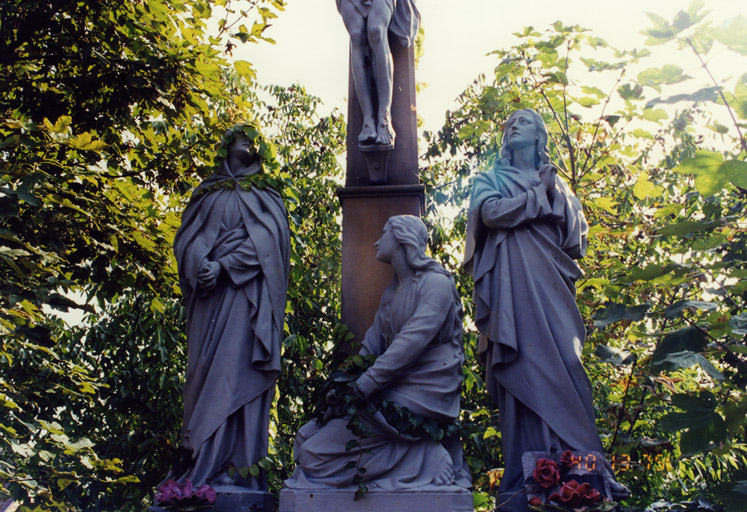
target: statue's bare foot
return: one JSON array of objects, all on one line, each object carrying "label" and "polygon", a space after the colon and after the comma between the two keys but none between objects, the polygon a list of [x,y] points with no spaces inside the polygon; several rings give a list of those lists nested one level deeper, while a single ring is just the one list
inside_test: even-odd
[{"label": "statue's bare foot", "polygon": [[377,133],[374,120],[372,119],[368,119],[364,121],[364,122],[358,139],[360,143],[373,143],[377,137]]},{"label": "statue's bare foot", "polygon": [[395,133],[391,124],[388,118],[383,118],[379,123],[377,129],[376,144],[388,146],[394,144],[395,137]]},{"label": "statue's bare foot", "polygon": [[608,477],[607,480],[612,498],[617,501],[629,498],[631,494],[629,489],[624,485],[620,483],[612,477]]},{"label": "statue's bare foot", "polygon": [[451,462],[448,458],[445,458],[441,465],[438,472],[434,478],[433,483],[438,486],[452,485],[455,481],[455,477],[453,469]]}]

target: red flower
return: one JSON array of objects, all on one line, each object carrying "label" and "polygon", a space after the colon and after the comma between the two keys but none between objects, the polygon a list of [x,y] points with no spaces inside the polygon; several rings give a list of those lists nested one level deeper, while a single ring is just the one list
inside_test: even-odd
[{"label": "red flower", "polygon": [[560,477],[558,464],[554,461],[543,458],[536,460],[536,466],[533,472],[533,477],[542,488],[549,489],[558,484]]},{"label": "red flower", "polygon": [[581,497],[583,504],[588,505],[592,505],[602,500],[602,496],[597,489],[593,488],[589,483],[584,483],[578,486],[577,491]]},{"label": "red flower", "polygon": [[571,450],[567,450],[562,453],[560,461],[562,466],[566,467],[570,467],[575,463],[574,460],[573,454]]},{"label": "red flower", "polygon": [[588,483],[579,484],[576,480],[570,480],[562,485],[559,493],[552,494],[547,500],[571,507],[576,507],[582,505],[593,505],[602,500],[602,495]]},{"label": "red flower", "polygon": [[529,505],[534,506],[539,506],[543,505],[543,501],[538,497],[535,496],[529,500]]},{"label": "red flower", "polygon": [[579,483],[575,480],[570,481],[565,483],[561,487],[559,493],[552,494],[548,499],[548,501],[552,501],[566,506],[573,507],[580,505],[581,501],[581,496],[578,492]]}]

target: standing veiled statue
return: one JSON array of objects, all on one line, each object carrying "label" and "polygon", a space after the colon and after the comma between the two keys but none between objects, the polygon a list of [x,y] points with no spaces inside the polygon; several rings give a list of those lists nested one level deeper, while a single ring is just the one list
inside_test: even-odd
[{"label": "standing veiled statue", "polygon": [[[347,406],[334,413],[328,413],[323,422],[312,421],[301,428],[297,434],[294,455],[297,465],[295,472],[283,485],[288,489],[356,488],[356,474],[370,490],[396,491],[409,489],[430,490],[453,490],[469,488],[470,480],[458,437],[451,436],[440,441],[421,433],[398,429],[400,414],[404,410],[420,424],[444,425],[453,423],[459,415],[463,360],[461,303],[451,274],[425,254],[427,231],[420,218],[407,215],[390,217],[377,244],[377,260],[393,265],[395,277],[384,293],[373,323],[365,335],[360,356],[375,356],[375,362],[359,376],[352,388],[360,401],[376,405],[375,412],[364,412],[360,418],[364,435],[355,434],[350,427],[350,416],[344,416]],[[342,404],[334,389],[327,396],[327,404]]]},{"label": "standing veiled statue", "polygon": [[181,288],[187,313],[188,366],[184,394],[184,413],[182,443],[188,455],[181,465],[172,471],[170,478],[182,484],[188,478],[194,487],[208,484],[220,491],[225,486],[267,490],[266,477],[244,479],[234,469],[247,468],[267,454],[269,415],[275,383],[280,373],[280,346],[282,340],[289,268],[289,227],[286,210],[278,193],[268,186],[258,188],[250,184],[262,173],[263,162],[255,148],[260,146],[247,135],[259,136],[249,127],[237,127],[222,138],[227,154],[214,174],[197,186],[185,211],[174,243]]},{"label": "standing veiled statue", "polygon": [[[513,112],[505,125],[500,158],[490,170],[477,176],[473,184],[470,207],[465,262],[474,279],[475,322],[480,334],[480,352],[486,364],[488,389],[499,409],[505,471],[500,484],[500,502],[506,501],[526,487],[521,455],[527,452],[575,450],[604,453],[595,425],[591,385],[581,362],[582,345],[585,337],[584,323],[575,301],[575,282],[583,273],[574,260],[585,256],[588,226],[580,203],[549,161],[547,132],[542,118],[532,109]],[[628,490],[616,481],[608,463],[606,481],[613,498],[624,498]],[[527,500],[515,499],[504,510],[527,510]]]},{"label": "standing veiled statue", "polygon": [[[373,144],[393,148],[395,135],[391,119],[391,111],[393,87],[393,62],[389,43],[388,34],[405,47],[409,47],[414,41],[419,28],[420,16],[414,0],[336,0],[338,10],[350,35],[351,67],[354,83],[363,116],[363,124],[358,139],[361,144]],[[370,66],[366,63],[370,58]]]}]

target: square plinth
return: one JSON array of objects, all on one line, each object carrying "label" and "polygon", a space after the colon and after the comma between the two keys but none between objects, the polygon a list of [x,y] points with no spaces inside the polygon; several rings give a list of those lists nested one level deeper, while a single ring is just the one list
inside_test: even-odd
[{"label": "square plinth", "polygon": [[[267,492],[252,490],[244,490],[246,491],[226,492],[218,492],[216,499],[215,506],[198,509],[202,512],[274,512],[275,499],[273,494]],[[149,512],[170,512],[173,510],[157,506],[153,506],[148,509]]]},{"label": "square plinth", "polygon": [[427,491],[371,491],[367,493],[359,500],[354,500],[355,492],[351,490],[347,491],[339,490],[306,490],[284,489],[280,492],[279,504],[279,512],[473,512],[473,498],[471,493],[466,490],[449,492]]}]

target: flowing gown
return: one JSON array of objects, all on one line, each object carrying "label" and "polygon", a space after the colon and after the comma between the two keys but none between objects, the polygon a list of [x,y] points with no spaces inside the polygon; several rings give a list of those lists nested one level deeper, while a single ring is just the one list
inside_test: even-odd
[{"label": "flowing gown", "polygon": [[525,451],[544,451],[550,448],[603,451],[595,426],[591,385],[580,360],[585,333],[583,321],[575,301],[575,282],[582,272],[574,260],[584,255],[588,228],[580,203],[561,179],[556,177],[556,194],[552,201],[540,186],[539,176],[526,174],[509,166],[498,164],[491,170],[478,176],[473,183],[465,263],[474,280],[475,322],[481,334],[480,351],[486,363],[488,389],[499,408],[505,471],[500,486],[500,492],[510,494],[524,487],[521,457]]},{"label": "flowing gown", "polygon": [[[374,393],[427,417],[446,421],[455,419],[459,415],[463,360],[461,306],[452,278],[443,271],[424,270],[417,273],[400,288],[396,279],[385,291],[373,323],[365,335],[361,355],[373,354],[378,356],[375,363],[358,380],[358,387],[368,396]],[[321,426],[313,420],[298,431],[294,452],[297,468],[284,485],[291,489],[352,488],[356,469],[348,465],[361,456],[361,464],[365,469],[364,480],[370,489],[392,490],[411,489],[445,489],[432,483],[444,464],[451,464],[456,478],[455,487],[469,488],[470,480],[458,438],[439,443],[429,439],[418,439],[402,435],[389,425],[381,413],[367,419],[372,435],[361,439],[361,448],[348,451],[344,447],[348,441],[359,439],[347,428],[348,418],[336,418]]]},{"label": "flowing gown", "polygon": [[[275,382],[280,372],[280,351],[289,267],[289,231],[286,211],[278,194],[270,188],[246,190],[235,184],[235,180],[258,169],[250,168],[232,172],[224,163],[222,169],[199,186],[183,215],[182,223],[174,242],[181,287],[187,309],[188,368],[184,394],[183,446],[191,452],[191,463],[186,473],[174,476],[182,482],[188,477],[196,487],[208,482],[231,466],[238,468],[248,467],[267,454],[269,414]],[[221,267],[221,275],[215,289],[207,296],[200,296],[197,283],[198,272],[204,261],[217,261]],[[267,488],[263,480],[251,479],[250,488]]]}]

